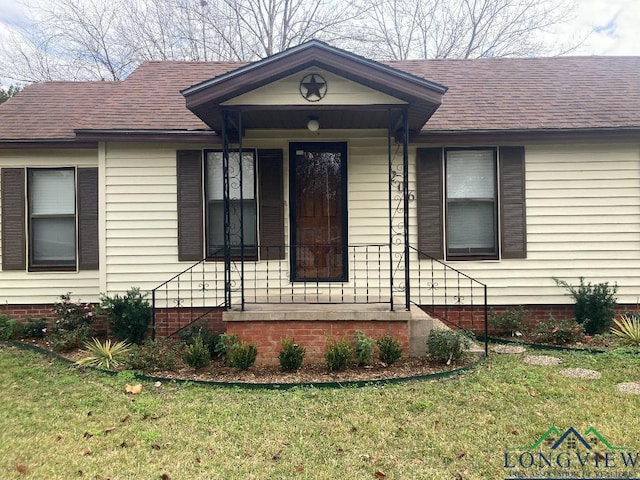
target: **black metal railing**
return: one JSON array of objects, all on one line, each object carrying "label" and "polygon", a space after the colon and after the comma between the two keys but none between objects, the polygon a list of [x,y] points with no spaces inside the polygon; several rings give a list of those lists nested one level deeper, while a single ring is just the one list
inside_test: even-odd
[{"label": "black metal railing", "polygon": [[487,285],[435,258],[410,246],[411,253],[417,257],[411,264],[412,281],[411,286],[411,302],[417,305],[446,324],[451,327],[471,330],[476,333],[481,333],[484,337],[485,354],[488,354],[488,310]]},{"label": "black metal railing", "polygon": [[232,308],[244,308],[244,304],[350,304],[391,303],[389,260],[389,246],[382,244],[361,245],[338,246],[332,245],[298,245],[293,248],[287,245],[269,246],[262,245],[258,248],[261,258],[271,258],[271,260],[251,261],[244,260],[243,274],[240,266],[241,259],[233,259],[231,266]]},{"label": "black metal railing", "polygon": [[197,322],[224,305],[224,264],[220,262],[207,262],[206,259],[202,259],[151,290],[152,300],[152,338],[155,338],[158,327],[169,328],[170,324],[180,325],[180,328],[174,328],[164,333],[168,336],[174,335],[183,329]]},{"label": "black metal railing", "polygon": [[403,308],[408,287],[411,302],[452,327],[470,329],[488,336],[488,317],[487,285],[439,260],[410,246],[410,283],[407,287],[401,251],[386,244],[363,244],[345,246],[317,245],[299,245],[293,248],[287,245],[261,245],[253,248],[251,256],[231,256],[230,270],[225,277],[225,264],[219,256],[207,261],[203,259],[164,282],[152,290],[153,321],[153,336],[159,326],[180,325],[170,329],[172,335],[200,320],[218,308],[244,310],[247,304],[388,304],[390,309]]}]

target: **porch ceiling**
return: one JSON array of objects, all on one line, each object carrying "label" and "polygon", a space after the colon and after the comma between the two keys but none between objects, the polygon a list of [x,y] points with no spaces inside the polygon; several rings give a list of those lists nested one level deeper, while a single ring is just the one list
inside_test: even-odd
[{"label": "porch ceiling", "polygon": [[[408,109],[409,130],[419,131],[440,105],[447,88],[441,85],[313,40],[304,44],[185,89],[182,93],[190,110],[217,132],[222,128],[222,110],[242,110],[243,128],[298,129],[305,128],[310,115],[318,117],[321,128],[388,128],[388,109],[394,109],[393,121],[397,122],[400,117],[399,108]],[[325,103],[321,100],[305,105],[263,105],[223,106],[224,102],[311,67],[322,69],[406,102],[406,106],[373,104],[369,105],[336,105]]]}]

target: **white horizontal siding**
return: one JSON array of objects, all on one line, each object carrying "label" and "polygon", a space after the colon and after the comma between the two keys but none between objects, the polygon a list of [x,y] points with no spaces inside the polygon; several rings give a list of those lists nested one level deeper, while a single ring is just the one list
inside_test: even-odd
[{"label": "white horizontal siding", "polygon": [[[98,271],[59,272],[0,271],[0,304],[45,304],[52,303],[62,294],[71,291],[73,299],[95,302],[99,300],[99,284]],[[0,150],[0,168],[49,167],[55,168],[64,167],[98,167],[97,151],[93,149],[18,149],[16,150]],[[0,265],[2,255],[0,241]]]}]

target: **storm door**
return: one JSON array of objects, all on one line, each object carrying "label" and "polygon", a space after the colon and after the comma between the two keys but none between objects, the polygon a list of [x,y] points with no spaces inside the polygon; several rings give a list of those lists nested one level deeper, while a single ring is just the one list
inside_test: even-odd
[{"label": "storm door", "polygon": [[290,143],[290,200],[292,281],[347,281],[347,239],[346,178],[347,146],[345,142],[327,143]]}]

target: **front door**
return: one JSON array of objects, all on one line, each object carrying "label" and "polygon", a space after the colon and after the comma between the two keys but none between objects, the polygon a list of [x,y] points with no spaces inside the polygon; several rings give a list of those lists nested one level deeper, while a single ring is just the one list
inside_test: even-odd
[{"label": "front door", "polygon": [[346,173],[347,145],[343,142],[314,142],[312,143],[291,143],[289,152],[290,166],[290,197],[292,281],[347,281]]}]

